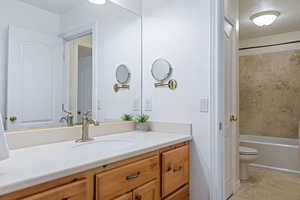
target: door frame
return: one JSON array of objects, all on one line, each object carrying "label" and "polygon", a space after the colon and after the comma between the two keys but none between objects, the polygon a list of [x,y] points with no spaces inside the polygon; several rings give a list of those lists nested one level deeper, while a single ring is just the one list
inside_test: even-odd
[{"label": "door frame", "polygon": [[[97,75],[99,71],[100,67],[99,58],[98,60],[99,51],[98,47],[99,39],[99,34],[98,23],[96,20],[96,22],[79,26],[76,27],[64,32],[64,33],[60,34],[59,36],[64,39],[65,46],[66,48],[67,41],[73,40],[74,39],[88,34],[92,34],[92,66],[93,74],[92,103],[92,115],[94,120],[99,121],[98,110],[99,105],[98,96],[98,87],[99,79]],[[64,65],[68,70],[68,64],[67,59],[65,59]],[[69,98],[68,100],[69,95],[67,95],[66,103],[67,102],[69,102]],[[67,77],[69,73],[66,70],[66,73]],[[67,87],[65,88],[68,88],[68,84]],[[66,49],[65,52],[67,52]],[[64,57],[66,56],[65,54]]]},{"label": "door frame", "polygon": [[222,113],[224,113],[224,91],[222,88],[222,84],[224,81],[224,43],[223,39],[224,35],[224,0],[211,0],[211,8],[210,25],[211,23],[210,31],[211,35],[210,44],[210,60],[211,70],[210,75],[211,81],[210,86],[211,96],[210,94],[211,102],[210,106],[211,114],[210,118],[211,136],[210,140],[211,142],[210,155],[211,161],[210,166],[210,182],[209,180],[210,198],[212,200],[223,200],[224,194],[224,190],[223,185],[224,179],[223,166],[224,168],[223,151],[224,147],[223,128],[224,117],[223,117]]},{"label": "door frame", "polygon": [[[211,162],[210,179],[209,183],[210,187],[210,200],[224,200],[224,168],[225,164],[223,155],[224,145],[224,132],[223,128],[224,122],[224,107],[225,109],[224,100],[224,89],[223,84],[225,79],[224,66],[224,21],[225,17],[224,4],[224,0],[211,0],[211,25],[210,29],[211,37],[210,41],[211,51],[211,96],[211,106],[210,104],[211,112],[211,125],[210,123],[211,131],[211,139],[210,137],[211,145],[211,156],[210,154]],[[237,164],[234,166],[238,166],[239,161],[237,155],[238,157],[238,147],[237,145],[235,158]],[[239,188],[239,181],[236,181],[234,187],[234,194]],[[238,179],[238,168],[235,171],[235,179],[239,180]],[[235,65],[238,70],[238,58],[237,56]],[[239,130],[237,129],[236,133],[238,134]],[[236,41],[238,41],[238,34],[237,36]],[[238,43],[234,44],[238,46]],[[238,116],[238,109],[237,114]]]}]

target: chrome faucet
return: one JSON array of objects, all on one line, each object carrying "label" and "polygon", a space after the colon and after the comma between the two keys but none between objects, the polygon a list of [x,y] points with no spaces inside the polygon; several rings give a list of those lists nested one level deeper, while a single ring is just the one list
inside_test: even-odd
[{"label": "chrome faucet", "polygon": [[74,124],[73,119],[74,121],[74,117],[72,113],[66,110],[65,111],[64,105],[63,103],[62,108],[62,112],[66,114],[65,116],[60,119],[60,122],[66,121],[68,127],[69,126],[73,126]]},{"label": "chrome faucet", "polygon": [[90,111],[85,113],[84,112],[82,119],[82,135],[81,139],[75,141],[81,143],[90,141],[94,140],[93,138],[89,136],[89,126],[90,124],[94,124],[95,126],[99,126],[99,123],[95,121],[90,118],[91,117],[91,113]]}]

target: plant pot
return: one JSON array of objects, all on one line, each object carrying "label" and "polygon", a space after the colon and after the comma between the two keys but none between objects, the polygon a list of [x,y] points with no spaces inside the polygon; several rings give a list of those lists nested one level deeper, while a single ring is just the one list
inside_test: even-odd
[{"label": "plant pot", "polygon": [[143,131],[147,132],[148,131],[150,130],[149,123],[145,122],[147,123],[137,123],[136,126],[136,130]]}]

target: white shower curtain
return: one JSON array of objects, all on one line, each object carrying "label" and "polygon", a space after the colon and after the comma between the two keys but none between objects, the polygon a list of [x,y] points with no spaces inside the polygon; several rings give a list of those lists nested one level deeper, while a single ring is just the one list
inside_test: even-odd
[{"label": "white shower curtain", "polygon": [[2,116],[0,112],[0,161],[8,158],[9,156],[9,151],[7,143],[6,136],[4,132],[4,129],[2,121]]}]

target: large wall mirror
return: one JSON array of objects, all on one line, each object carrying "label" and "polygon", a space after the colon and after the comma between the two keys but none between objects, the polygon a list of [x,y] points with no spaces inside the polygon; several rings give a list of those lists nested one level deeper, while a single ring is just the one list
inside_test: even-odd
[{"label": "large wall mirror", "polygon": [[[93,119],[99,122],[103,122],[115,120],[120,120],[123,114],[141,114],[141,16],[110,1],[103,5],[92,4],[87,0],[69,1],[55,0],[51,1],[29,0],[2,0],[0,11],[3,17],[0,21],[0,111],[7,131],[13,131],[23,129],[54,127],[80,124],[83,113],[91,110]],[[123,62],[130,70],[130,89],[120,93],[115,93],[112,88],[116,81],[115,68]]]}]

